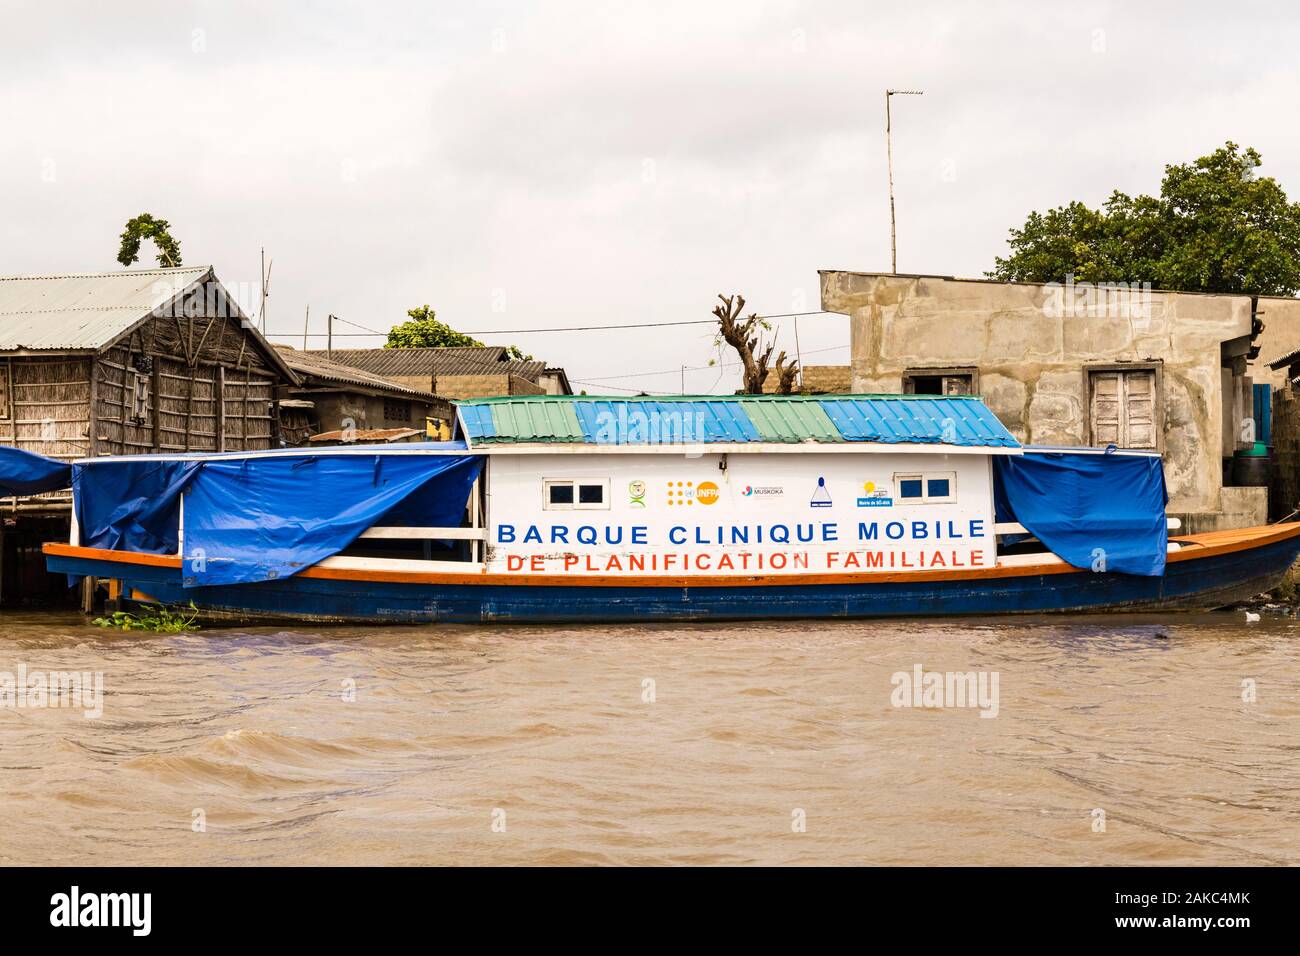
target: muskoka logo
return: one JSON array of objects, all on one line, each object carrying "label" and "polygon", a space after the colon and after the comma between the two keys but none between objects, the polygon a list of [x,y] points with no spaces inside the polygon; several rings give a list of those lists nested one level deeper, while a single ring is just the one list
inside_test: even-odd
[{"label": "muskoka logo", "polygon": [[50,924],[55,927],[131,927],[134,936],[149,936],[151,929],[151,893],[82,893],[75,884],[68,893],[58,893],[51,897]]}]

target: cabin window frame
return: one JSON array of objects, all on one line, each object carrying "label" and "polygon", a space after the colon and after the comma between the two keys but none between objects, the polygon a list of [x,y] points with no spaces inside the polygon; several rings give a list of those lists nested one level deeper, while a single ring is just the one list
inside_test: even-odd
[{"label": "cabin window frame", "polygon": [[[894,502],[898,504],[955,504],[957,500],[957,477],[955,471],[940,471],[911,470],[893,473]],[[907,497],[902,494],[902,482],[916,479],[921,482],[922,495],[918,497]],[[935,480],[945,480],[949,482],[947,495],[930,495],[930,482]]]},{"label": "cabin window frame", "polygon": [[[601,510],[611,510],[610,478],[542,478],[543,510],[548,511]],[[573,493],[571,502],[553,502],[551,498],[551,488],[569,486]],[[585,487],[599,487],[601,491],[601,502],[581,502],[581,488]]]}]

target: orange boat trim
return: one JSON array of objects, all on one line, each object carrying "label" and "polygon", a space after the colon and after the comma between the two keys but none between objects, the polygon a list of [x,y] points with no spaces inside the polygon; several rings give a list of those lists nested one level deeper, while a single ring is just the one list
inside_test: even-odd
[{"label": "orange boat trim", "polygon": [[[510,574],[479,572],[420,572],[374,569],[347,569],[312,566],[295,576],[315,579],[450,585],[613,587],[639,586],[654,587],[712,587],[837,585],[867,582],[882,583],[923,580],[934,581],[1006,578],[1072,573],[1081,571],[1051,554],[1031,564],[1004,565],[988,568],[883,572],[747,575],[653,576],[563,575]],[[1167,556],[1168,563],[1196,560],[1271,544],[1300,535],[1300,521],[1280,524],[1170,538],[1183,547]],[[182,559],[175,555],[155,555],[50,543],[43,548],[45,554],[132,565],[180,568]]]}]

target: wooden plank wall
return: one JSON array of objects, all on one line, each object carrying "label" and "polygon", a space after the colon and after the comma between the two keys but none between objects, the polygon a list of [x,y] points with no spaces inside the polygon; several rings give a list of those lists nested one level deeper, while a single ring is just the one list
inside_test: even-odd
[{"label": "wooden plank wall", "polygon": [[[154,451],[232,451],[268,449],[276,439],[271,403],[279,377],[235,318],[181,315],[152,319],[99,358],[97,390],[99,454],[127,454]],[[148,412],[143,418],[133,415],[133,388],[138,368],[149,380]]]}]

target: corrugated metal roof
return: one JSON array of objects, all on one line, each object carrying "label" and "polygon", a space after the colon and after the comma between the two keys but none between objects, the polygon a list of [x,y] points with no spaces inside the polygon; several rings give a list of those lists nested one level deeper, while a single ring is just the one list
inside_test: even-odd
[{"label": "corrugated metal roof", "polygon": [[517,396],[457,402],[470,443],[545,442],[596,444],[664,444],[778,442],[840,443],[845,442],[918,443],[976,447],[1020,447],[1017,441],[979,398],[968,396],[937,397],[888,395],[880,396],[720,396],[680,398],[601,398],[581,396]]},{"label": "corrugated metal roof", "polygon": [[[419,376],[498,373],[521,374],[534,379],[546,367],[544,362],[507,359],[506,348],[498,346],[478,347],[341,349],[332,350],[332,360],[382,376]],[[331,352],[324,350],[306,350],[305,354],[331,359]]]},{"label": "corrugated metal roof", "polygon": [[902,401],[879,398],[843,398],[823,399],[820,403],[828,416],[845,440],[890,443],[911,442],[975,446],[1018,447],[1019,443],[979,399],[947,397],[910,397]]},{"label": "corrugated metal roof", "polygon": [[584,443],[584,433],[572,406],[567,404],[523,401],[495,404],[490,409],[494,427],[494,435],[491,440],[504,440],[520,442],[547,442]]},{"label": "corrugated metal roof", "polygon": [[765,401],[742,401],[741,405],[755,425],[763,441],[791,443],[804,442],[841,442],[845,440],[827,415],[820,403],[807,401]]},{"label": "corrugated metal roof", "polygon": [[487,404],[461,404],[458,408],[466,433],[471,440],[482,442],[490,442],[495,440],[497,435],[494,422],[492,406]]},{"label": "corrugated metal roof", "polygon": [[1270,369],[1277,370],[1283,367],[1300,362],[1300,349],[1296,349],[1268,363]]},{"label": "corrugated metal roof", "polygon": [[328,358],[382,376],[432,376],[436,370],[475,369],[479,366],[502,361],[505,356],[505,347],[484,347],[335,349],[331,353],[326,350],[306,350],[306,354]]},{"label": "corrugated metal roof", "polygon": [[597,444],[678,444],[698,442],[746,442],[759,440],[758,432],[737,402],[703,400],[688,402],[646,400],[633,402],[619,399],[574,399],[572,403],[582,430],[581,442]]},{"label": "corrugated metal roof", "polygon": [[535,384],[545,370],[545,363],[540,361],[507,359],[499,362],[476,366],[468,365],[459,367],[454,371],[435,367],[433,374],[434,378],[446,377],[455,375],[506,374],[518,376]]},{"label": "corrugated metal roof", "polygon": [[0,277],[0,351],[19,349],[46,350],[94,350],[102,347],[212,271],[210,265],[190,268],[132,270],[112,272],[42,276]]},{"label": "corrugated metal roof", "polygon": [[354,385],[405,397],[412,397],[433,401],[437,397],[429,392],[411,388],[359,369],[284,345],[274,346],[283,360],[295,371],[304,377],[304,384],[310,386],[314,380],[337,385]]},{"label": "corrugated metal roof", "polygon": [[[384,443],[401,442],[416,436],[421,436],[425,433],[417,429],[400,427],[384,429],[362,429],[349,431],[346,438],[346,443]],[[309,436],[308,441],[314,443],[345,442],[345,431],[340,429]]]}]

